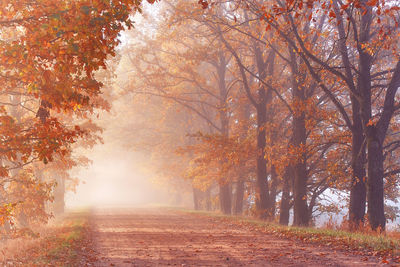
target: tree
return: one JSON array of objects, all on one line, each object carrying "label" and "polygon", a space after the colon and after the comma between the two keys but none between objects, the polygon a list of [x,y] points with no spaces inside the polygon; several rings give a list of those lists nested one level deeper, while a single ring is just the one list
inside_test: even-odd
[{"label": "tree", "polygon": [[[229,95],[231,90],[235,83],[228,75],[228,67],[230,59],[222,48],[208,49],[213,41],[208,35],[210,30],[202,24],[185,15],[181,8],[167,10],[167,15],[171,20],[169,27],[163,28],[153,40],[148,38],[142,50],[136,47],[131,56],[136,73],[144,77],[133,86],[135,94],[141,94],[164,98],[199,117],[203,122],[197,127],[187,127],[189,134],[199,131],[212,133],[216,132],[229,139],[229,124],[230,118]],[[219,197],[221,210],[226,214],[230,214],[232,209],[231,190],[231,178],[222,175],[218,180],[219,186]],[[174,61],[174,67],[168,67]],[[223,159],[220,164],[226,164]],[[173,20],[179,18],[178,22]],[[179,63],[175,60],[179,58]],[[187,24],[182,23],[186,20]]]},{"label": "tree", "polygon": [[[1,145],[0,158],[2,165],[0,169],[2,187],[12,189],[11,196],[20,189],[14,181],[24,179],[24,183],[29,189],[34,181],[41,183],[40,179],[31,178],[34,172],[28,170],[18,173],[9,173],[39,160],[45,163],[61,158],[70,153],[71,145],[80,138],[91,135],[76,124],[66,125],[60,114],[81,119],[94,112],[95,109],[105,107],[99,99],[101,84],[93,75],[100,68],[106,68],[105,62],[108,55],[115,55],[115,49],[119,42],[118,38],[119,32],[132,26],[130,17],[131,12],[140,10],[140,1],[32,1],[4,2],[0,3],[0,13],[2,18],[0,22],[0,67],[1,71],[0,80],[2,96],[0,124]],[[4,217],[9,219],[11,207],[18,207],[17,203],[7,202],[13,200],[6,200],[1,203],[6,206]],[[5,185],[12,183],[11,187]]]},{"label": "tree", "polygon": [[[352,194],[350,204],[350,219],[356,225],[362,220],[365,201],[364,195],[365,191],[363,174],[364,146],[367,152],[367,162],[368,213],[372,229],[385,228],[383,193],[384,170],[383,165],[383,145],[390,120],[396,111],[394,102],[398,84],[398,60],[390,55],[395,48],[391,45],[396,39],[396,24],[398,20],[397,9],[391,3],[359,1],[351,2],[344,4],[338,1],[328,2],[322,1],[296,2],[288,1],[262,6],[252,1],[248,1],[252,8],[258,12],[270,29],[274,31],[290,45],[304,61],[310,74],[330,99],[342,116],[353,135],[353,169]],[[310,49],[310,37],[299,29],[300,22],[311,23],[312,31],[322,30],[319,37],[326,44],[332,46],[333,39],[337,53],[317,54]],[[348,92],[347,98],[352,104],[352,111],[348,111],[337,93],[344,89]],[[387,92],[380,107],[373,107],[372,97],[380,95],[376,92]],[[324,80],[329,74],[340,81],[340,87],[331,88]],[[327,15],[320,15],[320,25],[326,25],[318,29],[317,23],[318,13]],[[326,24],[323,20],[328,17]],[[356,214],[356,210],[362,211]]]}]

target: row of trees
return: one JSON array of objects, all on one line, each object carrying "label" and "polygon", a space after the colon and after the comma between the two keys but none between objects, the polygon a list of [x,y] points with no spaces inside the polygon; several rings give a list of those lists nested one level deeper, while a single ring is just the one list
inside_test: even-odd
[{"label": "row of trees", "polygon": [[243,212],[243,207],[261,218],[273,220],[279,213],[279,223],[288,224],[290,211],[293,207],[293,224],[298,225],[309,225],[314,215],[322,212],[339,210],[342,196],[348,205],[350,225],[355,228],[364,223],[367,206],[369,224],[374,229],[384,229],[391,201],[397,202],[398,192],[399,155],[397,149],[400,145],[397,115],[399,108],[397,90],[400,85],[399,32],[399,8],[394,1],[273,1],[199,1],[197,8],[190,1],[163,1],[159,12],[153,12],[123,51],[131,61],[127,91],[141,105],[147,106],[149,113],[156,112],[164,115],[162,120],[146,122],[145,130],[152,125],[158,130],[149,129],[153,136],[141,135],[136,137],[164,158],[155,157],[155,164],[165,173],[168,168],[162,163],[172,159],[179,160],[179,165],[170,175],[171,179],[186,178],[193,186],[195,207],[212,208],[215,198],[219,200],[219,208],[226,214]]},{"label": "row of trees", "polygon": [[[327,199],[336,193],[347,198],[350,224],[355,228],[363,224],[367,205],[369,223],[373,229],[386,228],[385,200],[396,201],[398,194],[398,108],[397,90],[400,84],[399,37],[399,8],[394,1],[360,0],[344,2],[340,0],[276,1],[233,0],[196,3],[176,0],[163,2],[161,10],[153,10],[149,18],[121,52],[132,62],[125,94],[134,96],[135,105],[152,114],[134,134],[136,139],[150,148],[156,166],[182,190],[190,180],[196,207],[210,209],[217,206],[225,213],[249,211],[263,219],[274,219],[278,213],[281,224],[288,224],[292,207],[294,225],[308,225],[315,214],[339,207]],[[111,79],[97,70],[107,68],[106,59],[115,55],[121,30],[132,26],[131,15],[140,9],[140,0],[29,1],[0,2],[0,105],[0,176],[0,222],[7,230],[16,219],[23,226],[48,219],[45,202],[52,201],[56,193],[58,210],[62,210],[65,181],[71,181],[68,170],[87,161],[72,154],[74,148],[92,145],[100,140],[97,134],[102,131],[91,121],[92,115],[109,107],[99,89]]]}]

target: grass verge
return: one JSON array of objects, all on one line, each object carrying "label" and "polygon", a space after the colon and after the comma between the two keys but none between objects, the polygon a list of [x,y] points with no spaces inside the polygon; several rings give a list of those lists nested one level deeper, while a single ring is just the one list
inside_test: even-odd
[{"label": "grass verge", "polygon": [[68,216],[60,222],[50,227],[47,234],[33,241],[30,246],[25,248],[14,255],[11,259],[7,259],[4,266],[62,266],[66,267],[73,266],[85,266],[85,263],[89,261],[88,258],[92,255],[89,235],[88,214],[86,213],[75,213],[75,214]]},{"label": "grass verge", "polygon": [[305,242],[328,246],[337,249],[351,251],[355,254],[370,256],[380,256],[384,264],[389,259],[400,264],[400,239],[391,237],[384,234],[356,232],[352,232],[340,230],[320,228],[284,226],[247,217],[241,216],[230,216],[212,212],[185,210],[180,211],[199,216],[211,217],[231,224],[248,228],[251,230],[256,230],[275,235],[282,238],[286,238],[298,240]]},{"label": "grass verge", "polygon": [[56,235],[47,238],[41,242],[41,247],[46,247],[45,251],[38,256],[32,263],[35,265],[43,266],[43,265],[66,266],[76,266],[79,264],[79,260],[80,244],[83,243],[86,224],[85,220],[79,219],[80,220],[75,219],[68,222],[64,223],[64,225],[57,230]]}]

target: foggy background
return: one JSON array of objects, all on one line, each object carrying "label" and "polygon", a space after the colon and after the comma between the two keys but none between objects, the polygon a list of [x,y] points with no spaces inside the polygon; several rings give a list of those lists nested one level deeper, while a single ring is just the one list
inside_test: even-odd
[{"label": "foggy background", "polygon": [[94,162],[86,169],[81,168],[78,172],[78,177],[82,180],[76,189],[76,193],[72,192],[68,192],[66,198],[66,208],[76,208],[92,206],[100,207],[105,206],[139,206],[154,204],[164,204],[169,201],[167,193],[151,183],[151,174],[144,171],[140,164],[140,154],[125,149],[108,142],[102,145],[96,145],[94,149],[88,153],[88,157]]}]

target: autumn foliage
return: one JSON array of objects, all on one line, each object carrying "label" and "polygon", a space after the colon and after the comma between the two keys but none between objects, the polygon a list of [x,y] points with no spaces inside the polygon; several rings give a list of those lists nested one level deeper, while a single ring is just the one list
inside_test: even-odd
[{"label": "autumn foliage", "polygon": [[53,201],[60,202],[57,212],[62,211],[64,204],[63,196],[67,183],[76,184],[67,171],[74,166],[87,163],[71,154],[74,147],[92,145],[99,140],[98,134],[100,129],[89,118],[108,106],[101,95],[102,81],[96,74],[98,70],[107,68],[106,61],[109,57],[115,55],[115,50],[120,41],[118,37],[121,31],[132,26],[130,16],[140,8],[140,1],[46,1],[0,1],[0,82],[1,86],[0,127],[1,142],[0,147],[0,199],[1,207],[0,220],[5,232],[9,234],[16,228],[27,227],[33,223],[46,221],[53,213],[47,209],[48,203]]},{"label": "autumn foliage", "polygon": [[[293,208],[293,224],[302,226],[311,225],[320,214],[347,212],[350,228],[355,229],[366,223],[374,230],[385,228],[386,220],[393,217],[393,204],[397,203],[398,193],[398,104],[397,90],[400,85],[400,65],[398,56],[399,26],[399,9],[394,1],[247,1],[198,1],[197,5],[187,1],[166,1],[160,4],[157,18],[145,20],[144,29],[133,32],[132,43],[123,49],[131,62],[132,74],[127,76],[126,90],[139,104],[159,102],[156,109],[148,112],[161,112],[164,118],[157,122],[159,135],[157,145],[144,137],[136,138],[159,154],[185,157],[180,166],[181,174],[174,173],[170,180],[182,177],[191,184],[196,208],[219,209],[226,214],[246,212],[268,220],[275,220],[287,225]],[[160,133],[172,124],[179,124],[179,130],[165,135]]]},{"label": "autumn foliage", "polygon": [[397,91],[400,85],[399,32],[399,8],[396,1],[365,0],[345,1],[336,0],[234,1],[193,1],[165,0],[146,13],[139,27],[126,33],[124,45],[118,50],[121,31],[132,29],[134,13],[142,11],[143,6],[140,0],[70,0],[23,0],[0,2],[0,222],[3,232],[9,234],[15,229],[46,221],[52,213],[48,211],[49,202],[54,202],[54,212],[62,212],[64,192],[78,181],[70,175],[69,170],[75,166],[87,164],[89,160],[75,155],[76,148],[92,146],[101,140],[101,129],[95,123],[96,114],[110,108],[105,90],[113,90],[107,75],[110,59],[120,53],[113,63],[130,70],[120,75],[123,97],[129,100],[132,123],[129,146],[143,149],[151,167],[157,169],[159,184],[172,186],[175,196],[191,191],[195,209],[219,209],[226,214],[250,214],[266,220],[277,220],[282,224],[311,225],[320,214],[343,212],[347,208],[349,227],[356,229],[367,223],[375,230],[384,230],[388,216],[395,219],[399,185],[399,101]]}]

